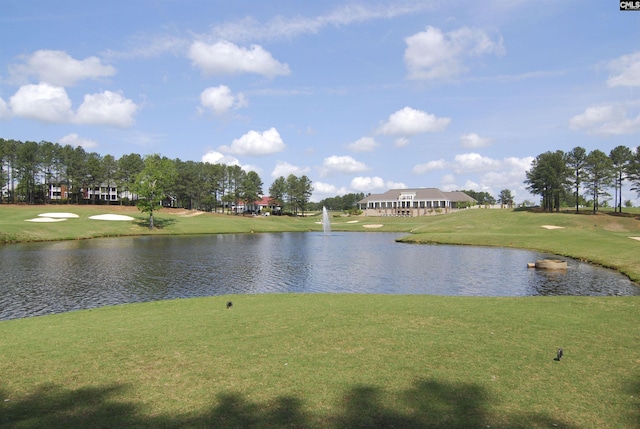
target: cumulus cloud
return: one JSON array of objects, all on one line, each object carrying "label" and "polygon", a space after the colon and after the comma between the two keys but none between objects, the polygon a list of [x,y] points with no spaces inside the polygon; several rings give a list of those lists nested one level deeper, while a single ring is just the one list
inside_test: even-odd
[{"label": "cumulus cloud", "polygon": [[212,164],[237,165],[240,166],[240,162],[237,158],[230,156],[226,156],[219,152],[211,150],[201,157],[201,162]]},{"label": "cumulus cloud", "polygon": [[11,65],[9,69],[13,79],[22,80],[28,76],[36,76],[40,82],[47,83],[54,86],[70,86],[81,80],[88,79],[97,79],[112,76],[116,73],[116,69],[112,66],[103,64],[99,58],[95,57],[89,57],[83,60],[78,60],[73,58],[64,51],[50,50],[39,50],[25,58],[24,64]]},{"label": "cumulus cloud", "polygon": [[252,130],[232,142],[231,146],[222,146],[218,149],[224,153],[229,153],[235,155],[262,156],[280,152],[285,149],[285,145],[277,129],[273,128],[262,132]]},{"label": "cumulus cloud", "polygon": [[392,135],[409,136],[427,132],[438,132],[442,131],[447,127],[451,120],[450,118],[438,118],[434,115],[409,107],[405,107],[390,115],[388,121],[378,128],[378,133],[386,135]]},{"label": "cumulus cloud", "polygon": [[376,176],[374,177],[356,177],[352,179],[350,186],[353,189],[358,192],[369,192],[386,189],[386,182],[381,178]]},{"label": "cumulus cloud", "polygon": [[324,176],[336,173],[343,174],[351,174],[370,170],[364,163],[360,162],[349,156],[331,156],[326,158],[325,157],[321,170],[321,176]]},{"label": "cumulus cloud", "polygon": [[198,67],[206,75],[232,74],[243,73],[255,73],[269,77],[273,77],[279,75],[288,75],[290,72],[288,65],[279,62],[273,58],[271,54],[259,45],[252,45],[249,49],[241,47],[227,41],[220,41],[214,44],[207,44],[201,41],[195,41],[191,46],[188,55],[194,66]]},{"label": "cumulus cloud", "polygon": [[7,119],[11,116],[11,112],[6,102],[1,97],[0,100],[0,120]]},{"label": "cumulus cloud", "polygon": [[500,167],[500,161],[487,157],[485,157],[477,153],[466,153],[464,154],[455,155],[453,167],[455,172],[459,174],[464,173],[473,173],[486,171]]},{"label": "cumulus cloud", "polygon": [[479,183],[470,183],[471,179],[467,179],[463,189],[480,190],[490,192],[492,188],[496,190],[508,188],[511,189],[524,189],[523,182],[526,177],[526,171],[531,168],[531,164],[534,158],[529,156],[520,158],[516,157],[508,157],[501,159],[495,159],[483,156],[476,153],[468,153],[455,156],[454,160],[451,167],[456,174],[477,174],[480,180]]},{"label": "cumulus cloud", "polygon": [[[297,176],[301,176],[306,174],[311,170],[307,167],[302,167],[296,166],[284,161],[278,161],[274,169],[271,173],[271,177],[276,178],[281,177],[286,177],[292,174]],[[316,188],[316,183],[314,183],[314,188]]]},{"label": "cumulus cloud", "polygon": [[312,199],[315,201],[318,201],[324,198],[329,197],[333,197],[337,195],[344,195],[350,192],[347,188],[343,187],[338,187],[334,185],[323,182],[315,181],[313,183],[313,195]]},{"label": "cumulus cloud", "polygon": [[606,67],[610,70],[611,74],[607,82],[608,85],[613,87],[618,86],[624,86],[635,87],[640,86],[640,51],[631,54],[625,55],[608,63]]},{"label": "cumulus cloud", "polygon": [[224,85],[221,85],[217,87],[210,87],[206,89],[201,93],[200,98],[202,109],[208,110],[214,114],[219,115],[226,113],[230,110],[246,107],[247,103],[242,93],[235,95],[232,92],[230,88]]},{"label": "cumulus cloud", "polygon": [[510,189],[514,195],[528,195],[523,182],[526,177],[526,172],[530,169],[534,158],[530,156],[520,158],[514,157],[508,157],[501,159],[494,159],[473,153],[457,155],[449,167],[456,173],[464,177],[465,183],[461,185],[457,184],[455,175],[448,173],[441,177],[441,189],[448,191],[467,189],[483,192],[488,192],[496,197],[496,193],[503,189]]},{"label": "cumulus cloud", "polygon": [[619,104],[615,105],[607,105],[593,106],[586,109],[583,113],[576,115],[570,119],[569,124],[570,128],[576,130],[583,130],[590,134],[611,135],[616,135],[631,134],[640,132],[640,113],[635,117],[629,117],[628,106]]},{"label": "cumulus cloud", "polygon": [[79,107],[74,120],[75,123],[82,124],[107,125],[122,128],[126,128],[134,125],[134,116],[138,109],[138,107],[132,100],[124,98],[121,94],[109,91],[105,91],[101,93],[85,95],[83,103]]},{"label": "cumulus cloud", "polygon": [[477,133],[471,133],[467,134],[461,136],[460,139],[462,147],[471,149],[476,148],[481,148],[489,145],[492,139],[480,137]]},{"label": "cumulus cloud", "polygon": [[85,149],[89,149],[97,147],[98,143],[94,140],[82,138],[76,133],[71,133],[59,139],[59,143],[64,146],[65,145],[69,145],[75,147],[79,146]]},{"label": "cumulus cloud", "polygon": [[18,90],[9,100],[9,105],[14,115],[21,117],[29,118],[52,123],[61,123],[68,122],[73,117],[72,104],[64,88],[44,83],[36,85],[32,84],[22,86]]},{"label": "cumulus cloud", "polygon": [[435,27],[428,26],[425,31],[413,35],[405,39],[407,46],[403,57],[409,73],[408,78],[416,80],[451,80],[468,71],[468,67],[465,62],[468,58],[478,57],[486,55],[503,55],[505,50],[501,36],[494,39],[484,30],[465,27],[446,33]]},{"label": "cumulus cloud", "polygon": [[356,141],[347,145],[347,147],[350,151],[358,153],[361,152],[371,152],[375,150],[379,145],[373,138],[369,137],[362,137]]},{"label": "cumulus cloud", "polygon": [[133,125],[134,121],[133,117],[139,107],[131,100],[126,99],[120,94],[109,91],[105,91],[101,93],[85,95],[84,100],[75,113],[72,108],[72,104],[64,88],[44,83],[36,85],[31,84],[22,86],[10,99],[9,106],[14,116],[29,118],[45,122],[58,123],[94,124],[114,126],[124,128]]},{"label": "cumulus cloud", "polygon": [[430,161],[426,163],[420,164],[414,166],[413,171],[416,174],[424,174],[433,171],[438,170],[442,170],[447,167],[447,162],[443,159],[439,159],[441,160]]},{"label": "cumulus cloud", "polygon": [[356,177],[351,180],[350,186],[354,191],[359,192],[373,192],[382,191],[390,189],[406,189],[406,184],[399,182],[385,181],[381,178],[377,176],[372,177]]}]

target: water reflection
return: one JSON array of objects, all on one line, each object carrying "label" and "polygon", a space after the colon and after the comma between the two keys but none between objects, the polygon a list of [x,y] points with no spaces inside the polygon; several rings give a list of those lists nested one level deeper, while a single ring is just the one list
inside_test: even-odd
[{"label": "water reflection", "polygon": [[395,243],[398,234],[378,233],[284,233],[280,234],[237,234],[189,237],[158,237],[124,238],[8,245],[0,247],[0,320],[68,311],[114,304],[200,296],[243,293],[302,292],[515,296],[540,295],[640,295],[640,288],[618,273],[572,260],[566,273],[526,269],[526,263],[550,256],[535,252],[496,248],[415,245]]}]

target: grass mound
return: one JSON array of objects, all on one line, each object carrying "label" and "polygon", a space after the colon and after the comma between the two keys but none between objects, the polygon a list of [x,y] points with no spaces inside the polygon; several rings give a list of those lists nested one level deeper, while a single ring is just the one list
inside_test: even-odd
[{"label": "grass mound", "polygon": [[[109,427],[172,428],[199,427],[324,428],[391,427],[416,428],[519,428],[552,427],[569,428],[636,427],[640,417],[640,338],[638,334],[640,298],[634,297],[590,298],[570,297],[497,298],[375,295],[308,295],[286,294],[201,298],[119,306],[0,323],[0,426],[15,428],[63,427],[68,428]],[[554,361],[557,347],[564,347],[563,360]],[[225,308],[228,300],[234,301],[231,309]]]}]

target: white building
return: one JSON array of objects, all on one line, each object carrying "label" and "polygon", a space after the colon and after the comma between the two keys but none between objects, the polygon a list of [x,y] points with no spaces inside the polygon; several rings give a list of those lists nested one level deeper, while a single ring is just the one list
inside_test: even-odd
[{"label": "white building", "polygon": [[464,193],[459,191],[449,192],[444,192],[436,188],[417,188],[413,189],[396,189],[390,190],[382,194],[371,194],[358,202],[359,208],[363,211],[365,216],[423,216],[449,213],[450,211],[469,207],[476,204],[476,200]]}]

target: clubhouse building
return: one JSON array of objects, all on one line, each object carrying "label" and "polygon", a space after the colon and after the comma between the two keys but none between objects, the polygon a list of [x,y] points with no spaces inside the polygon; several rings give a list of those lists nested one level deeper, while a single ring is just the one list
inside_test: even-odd
[{"label": "clubhouse building", "polygon": [[409,217],[443,214],[470,207],[477,204],[476,200],[461,191],[445,192],[435,188],[417,188],[413,189],[393,189],[381,194],[371,194],[357,203],[365,216],[411,216]]}]

